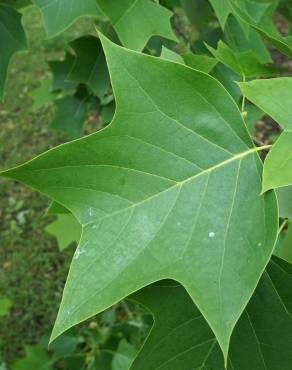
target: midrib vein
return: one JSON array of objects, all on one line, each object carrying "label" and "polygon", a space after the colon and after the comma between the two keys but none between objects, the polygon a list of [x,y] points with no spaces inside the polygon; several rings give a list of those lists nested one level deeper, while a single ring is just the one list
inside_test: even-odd
[{"label": "midrib vein", "polygon": [[257,152],[272,147],[269,145],[253,148],[238,154],[234,156],[207,169],[184,180],[177,182],[173,185],[164,190],[161,191],[128,207],[122,209],[118,211],[98,219],[93,220],[88,223],[81,225],[83,226],[87,226],[97,222],[103,221],[103,220],[121,213],[126,211],[134,207],[137,207],[148,201],[157,197],[164,193],[172,190],[177,187],[180,187],[193,180],[202,176],[207,175],[214,171],[231,163],[237,160],[240,160],[248,155],[253,154]]}]

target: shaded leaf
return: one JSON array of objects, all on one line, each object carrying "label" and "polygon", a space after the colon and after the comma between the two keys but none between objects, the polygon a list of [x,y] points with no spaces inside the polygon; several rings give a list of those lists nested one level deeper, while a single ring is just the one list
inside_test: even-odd
[{"label": "shaded leaf", "polygon": [[108,91],[110,86],[110,82],[109,75],[102,47],[99,39],[93,36],[84,36],[70,43],[76,54],[76,58],[73,66],[67,78],[68,80],[79,83],[84,83],[88,85],[96,96],[103,100],[105,95]]},{"label": "shaded leaf", "polygon": [[69,139],[74,139],[78,138],[82,135],[84,123],[86,118],[87,109],[86,104],[86,98],[80,99],[75,96],[66,96],[60,99],[55,102],[56,108],[57,109],[54,117],[49,126],[59,132],[65,136]]},{"label": "shaded leaf", "polygon": [[[274,251],[274,254],[278,257],[291,264],[292,264],[292,224],[291,221],[288,225],[288,229],[283,231],[281,236],[277,242],[276,247]],[[292,199],[292,198],[290,198],[290,204]]]},{"label": "shaded leaf", "polygon": [[100,10],[99,10],[95,0],[85,0],[81,1],[77,0],[35,0],[35,4],[39,7],[42,13],[47,34],[49,38],[55,37],[60,33],[64,31],[80,17],[85,15],[100,16]]},{"label": "shaded leaf", "polygon": [[292,220],[292,186],[287,186],[282,188],[276,189],[276,193],[278,201],[279,207],[279,216],[283,218],[287,218],[291,220]]},{"label": "shaded leaf", "polygon": [[124,339],[123,338],[120,342],[112,361],[112,370],[116,370],[129,369],[136,355],[137,350],[130,344]]},{"label": "shaded leaf", "polygon": [[53,370],[53,366],[49,356],[46,350],[37,346],[27,346],[25,349],[26,355],[27,356],[14,362],[15,363],[11,366],[12,370],[30,370],[34,369],[41,370]]},{"label": "shaded leaf", "polygon": [[52,91],[67,90],[74,90],[78,84],[68,81],[68,76],[73,67],[75,60],[74,56],[68,53],[67,52],[65,59],[61,61],[50,61],[49,63],[51,70],[53,74],[53,78]]},{"label": "shaded leaf", "polygon": [[[158,284],[154,284],[134,294],[131,298],[146,306],[154,315],[154,325],[150,334],[130,370],[151,370],[157,369],[168,370],[179,369],[183,370],[204,369],[224,370],[223,357],[213,334],[200,312],[191,300],[183,287],[173,282],[165,281]],[[244,370],[248,369],[269,370],[279,369],[290,370],[292,358],[292,309],[290,300],[292,279],[292,267],[276,258],[271,261],[258,286],[251,300],[237,324],[232,336],[227,369],[232,370]]]},{"label": "shaded leaf", "polygon": [[4,84],[5,86],[7,72],[10,61],[13,55],[18,52],[26,49],[26,38],[21,22],[21,14],[11,7],[1,4],[0,5],[0,53],[1,57],[0,62],[0,99],[3,98],[4,90]]}]

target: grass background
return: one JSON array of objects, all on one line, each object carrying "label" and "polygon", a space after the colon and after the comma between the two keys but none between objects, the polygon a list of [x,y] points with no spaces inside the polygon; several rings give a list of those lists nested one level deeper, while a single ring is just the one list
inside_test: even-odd
[{"label": "grass background", "polygon": [[[55,239],[46,233],[44,228],[52,219],[43,216],[49,202],[46,198],[17,183],[1,180],[0,185],[0,295],[12,299],[13,305],[9,315],[0,319],[0,359],[8,363],[21,355],[25,344],[37,343],[46,330],[50,330],[55,319],[68,269],[74,248],[69,249],[62,253],[59,252]],[[53,114],[53,105],[34,112],[30,111],[33,103],[29,93],[40,86],[40,82],[50,76],[48,61],[63,58],[68,41],[89,33],[93,25],[91,18],[83,18],[59,37],[52,40],[47,40],[42,24],[40,12],[34,7],[29,7],[23,11],[23,23],[27,34],[29,46],[28,51],[16,55],[10,65],[4,103],[0,104],[0,168],[4,169],[21,163],[62,142],[61,138],[47,128]]]}]

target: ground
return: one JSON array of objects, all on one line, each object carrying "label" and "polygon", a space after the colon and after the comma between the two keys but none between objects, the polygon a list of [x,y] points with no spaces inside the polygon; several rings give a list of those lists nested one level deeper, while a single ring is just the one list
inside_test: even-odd
[{"label": "ground", "polygon": [[[46,198],[17,183],[1,180],[0,185],[1,196],[0,201],[0,295],[10,298],[13,303],[11,314],[0,320],[0,365],[2,359],[9,363],[22,353],[24,344],[37,342],[46,330],[50,330],[54,321],[60,301],[64,283],[73,251],[73,247],[62,253],[58,251],[55,239],[46,233],[44,228],[51,220],[43,216],[49,202]],[[47,127],[53,113],[52,106],[41,109],[34,113],[31,112],[32,100],[29,93],[39,86],[41,80],[48,77],[50,73],[47,61],[63,57],[64,47],[71,38],[75,38],[87,33],[93,27],[90,19],[83,19],[62,35],[53,41],[45,41],[45,33],[42,27],[40,14],[36,8],[32,7],[25,10],[23,21],[28,34],[29,46],[29,52],[20,53],[14,58],[9,70],[5,100],[0,106],[0,168],[4,169],[22,163],[49,148],[61,142],[61,138]]]}]

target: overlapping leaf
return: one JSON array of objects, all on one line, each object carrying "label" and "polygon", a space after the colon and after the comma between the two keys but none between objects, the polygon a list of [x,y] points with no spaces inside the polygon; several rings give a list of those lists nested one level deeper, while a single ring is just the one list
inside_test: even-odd
[{"label": "overlapping leaf", "polygon": [[77,141],[60,146],[17,168],[5,172],[1,175],[22,181],[66,206],[75,215],[83,226],[82,238],[73,260],[52,339],[73,325],[103,310],[133,292],[155,281],[168,278],[179,281],[186,289],[212,328],[226,357],[231,333],[249,299],[271,255],[277,231],[277,208],[273,191],[259,197],[261,182],[261,163],[251,142],[237,106],[219,83],[210,76],[179,64],[148,56],[119,47],[104,39],[104,46],[117,105],[116,114],[111,125],[98,133]]},{"label": "overlapping leaf", "polygon": [[235,52],[230,48],[222,41],[220,40],[218,44],[217,49],[212,48],[211,46],[207,45],[207,47],[217,60],[221,62],[230,68],[238,74],[244,77],[270,76],[274,74],[274,69],[268,66],[262,65],[256,56],[254,52],[250,50],[242,52]]},{"label": "overlapping leaf", "polygon": [[21,14],[11,7],[1,4],[0,5],[0,99],[3,97],[5,81],[9,64],[12,57],[15,53],[26,49],[26,39],[24,31],[22,27],[21,20]]},{"label": "overlapping leaf", "polygon": [[100,41],[97,37],[91,36],[86,36],[73,41],[71,45],[76,54],[76,59],[70,72],[67,78],[70,81],[87,84],[98,97],[103,100],[106,93],[109,89],[110,82],[109,79],[109,75],[104,55]]},{"label": "overlapping leaf", "polygon": [[87,15],[97,16],[101,15],[95,0],[82,0],[84,1],[76,0],[35,0],[35,4],[39,7],[42,13],[48,37],[53,37],[64,31],[66,29],[77,19],[82,16]]},{"label": "overlapping leaf", "polygon": [[[141,351],[131,366],[131,370],[152,370],[156,369],[167,370],[180,369],[184,370],[203,369],[224,370],[223,357],[215,338],[199,310],[195,306],[182,286],[172,282],[166,281],[148,287],[134,294],[131,298],[146,306],[154,315],[154,326]],[[248,369],[269,370],[279,369],[284,370],[290,370],[292,359],[292,312],[291,299],[292,267],[275,257],[270,263],[262,278],[251,300],[239,321],[232,336],[227,369],[232,370],[244,370]]]},{"label": "overlapping leaf", "polygon": [[243,93],[247,98],[272,117],[275,121],[279,123],[284,130],[268,155],[266,159],[264,167],[263,186],[263,191],[283,186],[292,185],[292,109],[291,102],[292,78],[285,77],[266,80],[257,80],[246,83],[239,84]]},{"label": "overlapping leaf", "polygon": [[142,50],[151,36],[159,35],[169,39],[176,40],[176,38],[171,28],[170,19],[172,12],[160,5],[150,0],[121,0],[117,1],[109,0],[97,0],[98,5],[105,15],[109,18],[123,45],[131,49],[138,50],[138,51]]},{"label": "overlapping leaf", "polygon": [[59,218],[53,222],[46,227],[46,231],[48,232],[57,238],[58,244],[60,251],[62,251],[66,248],[73,242],[79,242],[81,235],[81,226],[76,219],[72,214],[62,214],[57,216]]}]

